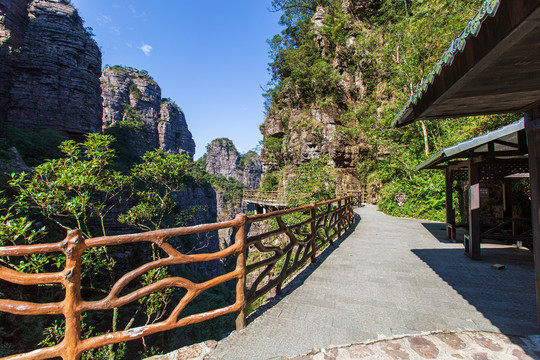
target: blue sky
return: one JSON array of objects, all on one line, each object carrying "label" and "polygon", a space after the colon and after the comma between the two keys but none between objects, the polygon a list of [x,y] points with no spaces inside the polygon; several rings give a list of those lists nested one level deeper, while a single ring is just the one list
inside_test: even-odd
[{"label": "blue sky", "polygon": [[103,65],[123,65],[146,70],[160,85],[163,97],[170,97],[182,108],[197,146],[196,158],[203,156],[207,143],[216,138],[229,137],[242,153],[256,147],[262,137],[257,127],[264,121],[264,100],[261,89],[270,79],[267,69],[270,60],[268,56],[269,47],[266,41],[282,30],[278,24],[279,14],[269,11],[271,0],[242,0],[230,2],[210,0],[71,0],[85,21],[85,26],[92,27],[103,54]]}]

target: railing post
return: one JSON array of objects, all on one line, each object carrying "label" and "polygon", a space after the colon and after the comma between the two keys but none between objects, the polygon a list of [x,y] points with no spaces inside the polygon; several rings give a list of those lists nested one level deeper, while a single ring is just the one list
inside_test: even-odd
[{"label": "railing post", "polygon": [[65,318],[65,334],[63,342],[63,351],[67,359],[74,360],[80,359],[81,353],[80,349],[81,335],[81,322],[79,306],[82,300],[81,295],[81,272],[82,254],[86,247],[80,230],[74,230],[68,232],[66,239],[67,245],[65,252],[66,256],[66,264],[64,273],[65,299],[63,303],[63,314]]},{"label": "railing post", "polygon": [[348,211],[349,217],[348,222],[349,220],[349,226],[353,223],[354,217],[353,205],[351,200],[349,200]]},{"label": "railing post", "polygon": [[316,263],[316,240],[317,236],[316,231],[317,231],[316,226],[316,207],[317,205],[315,201],[313,201],[309,203],[311,208],[310,207],[311,222],[310,227],[311,225],[311,246],[312,250],[311,261],[312,263]]},{"label": "railing post", "polygon": [[344,219],[343,215],[342,202],[341,197],[338,201],[338,238],[342,235],[343,225],[343,223],[342,223]]},{"label": "railing post", "polygon": [[239,225],[236,228],[235,242],[239,247],[237,255],[237,263],[236,270],[240,270],[241,275],[237,282],[236,291],[236,302],[242,304],[236,319],[236,329],[241,330],[247,326],[246,315],[247,302],[246,295],[246,266],[247,258],[246,234],[247,216],[244,214],[238,214],[235,218],[239,221]]}]

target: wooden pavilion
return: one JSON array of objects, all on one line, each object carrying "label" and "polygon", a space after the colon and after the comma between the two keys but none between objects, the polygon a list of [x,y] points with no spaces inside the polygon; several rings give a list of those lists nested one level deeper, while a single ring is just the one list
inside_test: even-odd
[{"label": "wooden pavilion", "polygon": [[[420,120],[506,113],[524,113],[522,140],[516,144],[526,154],[530,175],[532,222],[535,263],[537,300],[540,320],[540,201],[539,187],[540,175],[540,0],[486,0],[478,13],[467,25],[463,32],[452,43],[442,57],[393,121],[393,126],[399,127]],[[476,185],[480,177],[481,167],[478,162],[479,157],[471,155],[468,159],[467,174],[472,185],[469,192],[469,230],[472,255],[479,254],[479,248],[475,248],[479,242],[480,230],[478,226],[480,187]],[[487,152],[492,155],[500,141],[487,141]],[[525,139],[527,147],[523,148]]]},{"label": "wooden pavilion", "polygon": [[[474,259],[480,259],[480,243],[482,238],[492,238],[497,237],[506,240],[528,242],[529,227],[525,226],[526,230],[518,232],[520,223],[527,223],[525,219],[513,218],[512,209],[513,201],[511,187],[513,179],[517,177],[529,177],[529,166],[527,156],[527,145],[524,118],[514,123],[499,129],[443,149],[418,166],[416,170],[433,169],[445,169],[446,217],[447,238],[456,239],[456,229],[455,212],[452,201],[453,189],[453,181],[458,180],[469,180],[468,190],[473,196],[469,198],[471,202],[467,208],[475,208],[471,212],[469,220],[469,231],[464,242],[466,254]],[[480,181],[491,181],[496,180],[503,183],[503,213],[502,224],[493,225],[489,230],[482,232],[482,222],[480,216]],[[509,235],[503,230],[508,224],[511,228]]]}]

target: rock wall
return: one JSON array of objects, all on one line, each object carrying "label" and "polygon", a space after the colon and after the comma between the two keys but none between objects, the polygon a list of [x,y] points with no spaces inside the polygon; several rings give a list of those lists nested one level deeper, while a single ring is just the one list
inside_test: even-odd
[{"label": "rock wall", "polygon": [[245,184],[248,189],[255,189],[259,187],[262,170],[262,164],[259,156],[256,152],[251,151],[243,155],[239,154],[232,141],[226,138],[214,139],[207,147],[206,160],[206,170],[209,174],[222,176],[228,178],[233,178]]},{"label": "rock wall", "polygon": [[[243,155],[239,154],[232,141],[226,138],[220,138],[212,141],[207,147],[207,152],[205,156],[206,170],[209,174],[229,178],[235,179],[241,182],[249,189],[257,189],[260,184],[262,170],[262,166],[259,155],[255,152],[251,151]],[[243,202],[242,197],[234,199],[226,200],[226,194],[218,189],[216,194],[217,206],[217,221],[227,221],[233,219],[237,214],[246,212],[253,209]],[[223,229],[219,231],[219,244],[222,249],[230,245],[234,242],[232,229]]]},{"label": "rock wall", "polygon": [[[367,141],[362,138],[363,134],[355,134],[354,139],[346,131],[346,125],[342,123],[342,117],[346,112],[348,107],[352,107],[367,95],[361,72],[352,74],[348,72],[348,66],[354,52],[352,40],[347,42],[350,46],[332,49],[324,29],[327,12],[323,7],[318,7],[311,20],[315,41],[323,58],[333,57],[329,62],[339,75],[339,90],[343,95],[343,104],[323,107],[316,103],[299,106],[292,106],[284,104],[272,109],[260,128],[264,137],[261,158],[264,173],[279,171],[286,165],[296,165],[308,162],[312,159],[329,156],[331,166],[335,167],[336,189],[339,192],[358,189],[361,185],[359,180],[354,176],[356,164],[362,162],[372,149]],[[354,1],[343,0],[342,5],[345,13],[358,11]],[[283,172],[282,184],[288,183]]]},{"label": "rock wall", "polygon": [[184,114],[179,107],[168,99],[161,99],[161,88],[146,72],[131,68],[118,66],[106,66],[101,77],[101,83],[103,103],[103,129],[116,124],[124,120],[129,120],[141,123],[144,127],[140,146],[137,147],[141,155],[148,150],[159,148],[171,153],[186,153],[193,157],[195,150],[195,144],[186,122]]},{"label": "rock wall", "polygon": [[84,28],[82,20],[75,9],[65,0],[0,0],[0,122],[3,127],[8,125],[37,130],[49,128],[73,138],[81,138],[86,133],[100,131],[102,114],[99,77],[101,73],[101,52],[89,32]]},{"label": "rock wall", "polygon": [[182,151],[188,153],[192,158],[195,152],[195,143],[191,133],[189,130],[184,114],[176,104],[163,100],[161,103],[160,112],[161,116],[158,125],[158,132],[160,148],[169,152],[175,152]]}]

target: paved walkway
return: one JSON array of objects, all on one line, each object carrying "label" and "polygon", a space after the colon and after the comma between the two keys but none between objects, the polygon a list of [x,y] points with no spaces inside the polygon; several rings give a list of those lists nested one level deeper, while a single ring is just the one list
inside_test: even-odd
[{"label": "paved walkway", "polygon": [[[378,212],[374,206],[366,206],[356,210],[360,218],[355,231],[328,251],[327,257],[316,266],[310,265],[298,279],[284,289],[284,294],[279,301],[251,322],[245,330],[233,333],[221,341],[211,355],[212,359],[277,359],[310,353],[312,350],[385,339],[395,339],[408,335],[428,334],[439,331],[483,331],[525,336],[538,334],[532,254],[526,250],[497,245],[483,245],[483,261],[473,261],[463,255],[462,245],[445,242],[443,224],[432,222],[390,217]],[[505,270],[495,270],[490,267],[496,263],[506,264]]]}]

